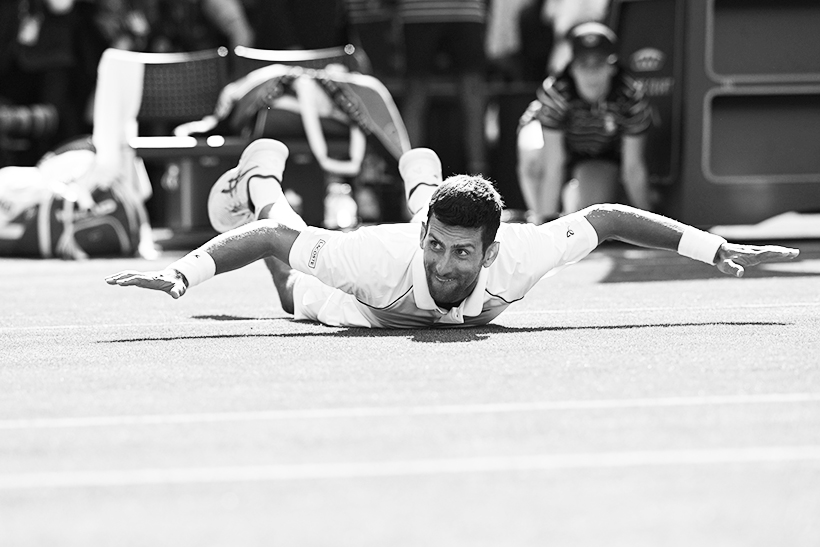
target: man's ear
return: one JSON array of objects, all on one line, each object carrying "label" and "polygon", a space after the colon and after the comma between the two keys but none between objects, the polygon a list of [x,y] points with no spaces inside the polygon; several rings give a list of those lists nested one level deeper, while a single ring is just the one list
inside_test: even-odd
[{"label": "man's ear", "polygon": [[423,248],[424,242],[425,237],[427,232],[427,223],[425,222],[421,222],[420,244],[420,247]]},{"label": "man's ear", "polygon": [[498,255],[500,248],[500,241],[494,241],[487,249],[484,254],[484,258],[482,264],[483,267],[488,268],[496,259]]}]

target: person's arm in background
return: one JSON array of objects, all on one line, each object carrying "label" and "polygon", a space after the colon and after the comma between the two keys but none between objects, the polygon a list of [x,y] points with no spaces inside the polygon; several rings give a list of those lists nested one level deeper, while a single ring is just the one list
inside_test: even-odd
[{"label": "person's arm in background", "polygon": [[561,192],[566,181],[565,179],[567,156],[564,131],[558,130],[543,128],[544,141],[543,156],[544,171],[542,180],[541,209],[543,218],[561,214]]},{"label": "person's arm in background", "polygon": [[229,47],[233,48],[239,45],[246,46],[253,46],[255,39],[254,32],[249,22],[243,5],[240,0],[202,0],[202,6],[205,16],[229,38]]},{"label": "person's arm in background", "polygon": [[631,204],[642,209],[651,209],[653,205],[650,192],[648,168],[646,162],[645,153],[646,143],[650,129],[653,124],[653,113],[641,83],[628,75],[623,75],[619,83],[627,100],[626,109],[624,113],[624,122],[621,149],[621,178]]},{"label": "person's arm in background", "polygon": [[561,213],[561,192],[565,181],[568,156],[565,143],[565,131],[568,103],[562,91],[555,87],[564,85],[551,77],[545,80],[536,92],[536,100],[532,102],[522,116],[517,141],[519,183],[526,203],[535,223],[540,223],[554,219]]},{"label": "person's arm in background", "polygon": [[538,224],[556,218],[561,211],[561,192],[564,182],[564,171],[566,160],[566,152],[564,148],[564,131],[545,128],[536,120],[531,122],[522,128],[518,136],[518,174],[521,191],[528,209],[533,217],[532,221]]},{"label": "person's arm in background", "polygon": [[644,154],[646,142],[646,133],[635,135],[624,135],[622,142],[622,148],[621,177],[630,202],[634,206],[642,209],[651,210],[652,206],[648,177],[648,171]]}]

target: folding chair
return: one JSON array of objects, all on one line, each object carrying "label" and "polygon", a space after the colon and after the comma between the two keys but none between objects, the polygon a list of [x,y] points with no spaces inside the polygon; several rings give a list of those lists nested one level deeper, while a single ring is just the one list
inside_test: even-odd
[{"label": "folding chair", "polygon": [[[227,47],[205,51],[178,53],[147,53],[110,49],[105,51],[99,64],[94,117],[93,142],[97,152],[97,163],[133,178],[134,188],[142,187],[141,194],[146,194],[147,173],[138,160],[143,159],[167,163],[175,162],[179,167],[179,186],[177,212],[171,222],[174,228],[188,229],[208,226],[206,204],[208,189],[222,171],[218,168],[203,179],[201,170],[197,169],[196,162],[215,163],[212,158],[223,156],[237,159],[248,140],[231,137],[202,139],[175,136],[172,129],[180,124],[198,120],[213,114],[219,94],[228,81],[229,63]],[[139,165],[136,170],[128,167],[135,162]]]}]

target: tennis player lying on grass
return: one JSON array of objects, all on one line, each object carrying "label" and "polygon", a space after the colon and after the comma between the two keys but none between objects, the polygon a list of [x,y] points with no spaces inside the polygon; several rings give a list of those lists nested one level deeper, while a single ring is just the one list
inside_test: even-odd
[{"label": "tennis player lying on grass", "polygon": [[207,279],[263,259],[271,272],[283,309],[298,319],[314,320],[332,326],[400,328],[485,325],[522,297],[545,275],[585,258],[602,241],[614,239],[649,248],[665,249],[716,266],[722,273],[741,277],[745,268],[764,262],[795,258],[799,250],[784,247],[739,245],[665,217],[623,205],[595,205],[542,225],[500,223],[502,199],[491,183],[478,176],[457,175],[442,181],[440,160],[431,149],[414,149],[401,156],[399,167],[414,222],[366,227],[346,233],[307,226],[285,200],[280,184],[288,151],[284,143],[262,138],[247,146],[237,166],[224,174],[211,189],[208,206],[212,224],[222,234],[159,272],[122,271],[105,279],[108,284],[161,290],[176,299]]}]

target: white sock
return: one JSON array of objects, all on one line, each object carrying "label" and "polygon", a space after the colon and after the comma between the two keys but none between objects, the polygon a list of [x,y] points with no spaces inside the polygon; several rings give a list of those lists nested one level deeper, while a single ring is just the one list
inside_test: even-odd
[{"label": "white sock", "polygon": [[250,200],[254,208],[254,215],[258,218],[259,213],[268,205],[273,204],[283,199],[283,192],[280,184],[273,179],[269,178],[262,179],[252,178],[249,182],[248,189]]},{"label": "white sock", "polygon": [[[270,207],[263,217],[258,217],[274,220],[293,229],[300,230],[307,228],[307,224],[292,208],[284,196],[273,203],[267,203]],[[263,212],[264,206],[256,209],[257,216]]]}]

